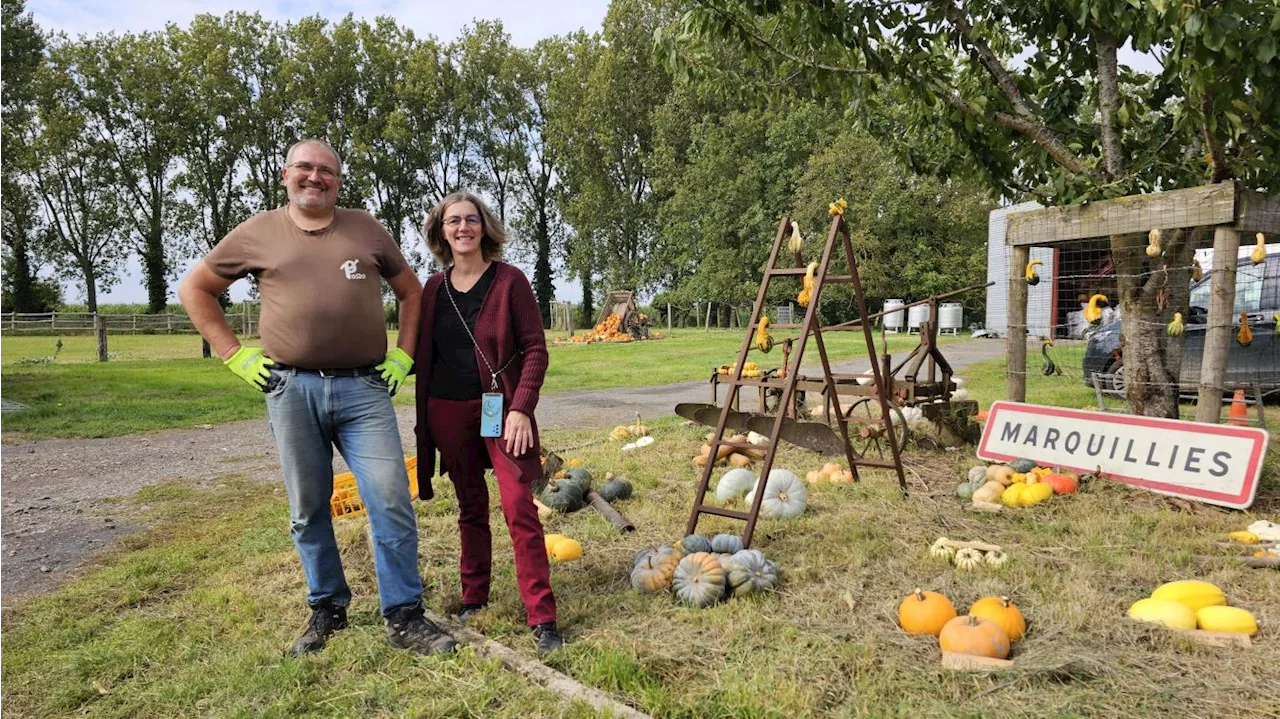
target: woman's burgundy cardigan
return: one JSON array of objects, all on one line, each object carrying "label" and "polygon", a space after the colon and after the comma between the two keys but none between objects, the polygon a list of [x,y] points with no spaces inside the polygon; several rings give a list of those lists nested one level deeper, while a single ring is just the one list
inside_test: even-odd
[{"label": "woman's burgundy cardigan", "polygon": [[[503,449],[503,457],[515,465],[526,483],[541,475],[538,431],[534,412],[548,364],[548,355],[541,316],[530,283],[520,269],[502,262],[496,262],[496,271],[493,281],[484,299],[473,331],[476,341],[496,371],[521,350],[497,379],[504,398],[504,414],[515,409],[530,417],[533,429],[533,448],[520,457],[511,456]],[[433,333],[438,294],[445,275],[437,272],[424,283],[421,301],[420,329],[415,353],[417,440],[419,491],[421,499],[429,499],[434,496],[430,479],[435,473],[436,449],[428,430],[428,404],[433,358]],[[476,361],[483,386],[487,392],[490,373],[477,353]]]}]

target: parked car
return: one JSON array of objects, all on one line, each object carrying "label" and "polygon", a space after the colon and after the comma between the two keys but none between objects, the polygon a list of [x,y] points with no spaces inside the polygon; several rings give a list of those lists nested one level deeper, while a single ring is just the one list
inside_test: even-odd
[{"label": "parked car", "polygon": [[[1253,336],[1253,342],[1245,348],[1233,339],[1229,344],[1225,384],[1228,389],[1240,387],[1252,392],[1256,386],[1265,394],[1280,391],[1280,345],[1274,315],[1280,312],[1280,253],[1272,253],[1261,265],[1254,265],[1247,257],[1238,263],[1233,336],[1238,332],[1241,311],[1247,313]],[[1117,320],[1101,327],[1088,335],[1082,366],[1084,382],[1092,388],[1095,374],[1111,375],[1102,383],[1105,391],[1124,394],[1124,362],[1120,345],[1121,322]],[[1189,316],[1184,318],[1186,327],[1183,360],[1179,380],[1180,388],[1183,393],[1198,391],[1209,301],[1210,277],[1206,276],[1191,286]]]}]

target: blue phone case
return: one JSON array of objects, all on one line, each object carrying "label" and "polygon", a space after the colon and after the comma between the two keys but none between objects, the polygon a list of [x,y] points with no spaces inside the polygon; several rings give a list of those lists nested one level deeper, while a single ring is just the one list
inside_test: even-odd
[{"label": "blue phone case", "polygon": [[499,393],[483,393],[482,398],[482,409],[480,437],[502,437],[503,394]]}]

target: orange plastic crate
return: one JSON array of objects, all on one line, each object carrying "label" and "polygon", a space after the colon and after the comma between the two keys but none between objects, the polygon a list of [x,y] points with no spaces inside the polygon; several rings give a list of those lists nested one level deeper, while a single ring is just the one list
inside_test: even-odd
[{"label": "orange plastic crate", "polygon": [[[355,477],[350,471],[334,476],[333,493],[331,497],[331,514],[336,519],[343,519],[363,515],[366,511],[362,501],[359,496]],[[409,479],[409,487],[411,500],[417,500],[419,493],[417,471],[417,457],[413,456],[406,459],[405,464]]]}]

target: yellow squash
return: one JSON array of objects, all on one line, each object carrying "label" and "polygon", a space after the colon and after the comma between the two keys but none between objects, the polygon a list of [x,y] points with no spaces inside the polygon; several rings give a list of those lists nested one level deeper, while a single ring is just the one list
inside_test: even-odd
[{"label": "yellow squash", "polygon": [[1257,632],[1257,624],[1253,614],[1241,608],[1224,606],[1205,606],[1195,613],[1198,629],[1210,631],[1247,634],[1252,635]]},{"label": "yellow squash", "polygon": [[1176,601],[1185,605],[1194,612],[1206,606],[1225,605],[1227,600],[1222,590],[1213,584],[1197,580],[1179,580],[1164,584],[1157,588],[1150,596],[1154,599],[1162,599]]},{"label": "yellow squash", "polygon": [[1168,599],[1147,598],[1136,602],[1129,608],[1129,617],[1139,621],[1161,624],[1174,629],[1195,629],[1197,625],[1195,612],[1182,603]]}]

